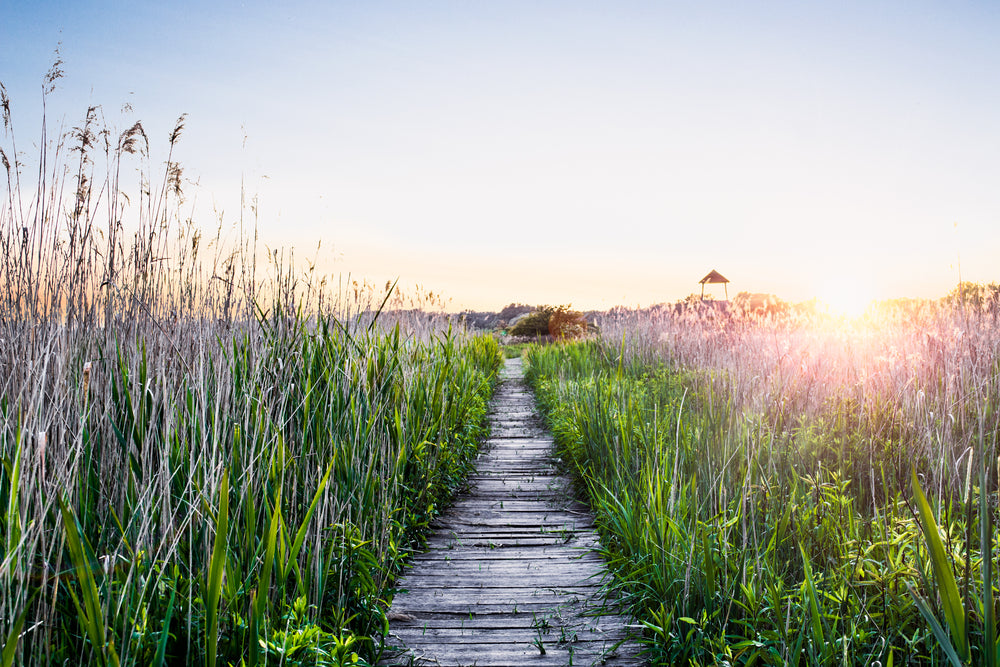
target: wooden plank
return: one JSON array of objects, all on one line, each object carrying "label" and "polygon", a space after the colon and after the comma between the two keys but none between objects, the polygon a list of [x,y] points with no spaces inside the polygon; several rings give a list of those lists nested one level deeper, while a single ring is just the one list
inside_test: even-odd
[{"label": "wooden plank", "polygon": [[530,527],[479,526],[464,524],[453,524],[443,528],[442,534],[432,536],[428,541],[428,548],[450,548],[474,545],[478,546],[497,547],[500,543],[518,540],[528,544],[572,544],[576,546],[597,544],[597,537],[590,530],[586,529],[576,531],[557,528],[544,531]]},{"label": "wooden plank", "polygon": [[[513,619],[519,619],[528,625],[536,619],[553,614],[561,614],[568,618],[572,615],[582,618],[589,618],[570,605],[557,607],[526,604],[515,612],[511,608],[490,610],[484,608],[471,611],[467,609],[456,610],[433,609],[392,612],[390,622],[392,628],[402,631],[406,626],[422,627],[437,624],[444,626],[453,625],[461,627],[463,623],[467,626],[482,625],[487,628],[494,622],[505,623]],[[621,626],[627,628],[629,632],[635,632],[640,627],[624,624]],[[617,619],[614,610],[609,609],[606,613]]]},{"label": "wooden plank", "polygon": [[540,651],[539,645],[549,651],[556,647],[568,648],[572,644],[577,651],[598,652],[628,638],[627,630],[621,629],[616,632],[605,632],[588,628],[575,628],[571,627],[540,629],[542,628],[500,628],[496,629],[480,628],[450,628],[446,629],[428,628],[424,629],[416,628],[408,632],[393,633],[393,638],[400,640],[398,644],[409,648],[426,647],[445,644],[474,643],[476,647],[494,650],[496,645],[501,644],[525,648],[533,646]]},{"label": "wooden plank", "polygon": [[[587,533],[583,533],[576,536],[571,545],[567,543],[566,539],[550,536],[529,535],[517,536],[508,535],[503,537],[492,535],[433,536],[428,541],[424,548],[442,552],[442,558],[452,557],[452,553],[459,554],[467,550],[481,550],[485,552],[496,552],[495,555],[510,549],[564,548],[578,556],[580,551],[594,550],[599,546],[598,538]],[[525,542],[519,545],[508,543],[518,540]]]},{"label": "wooden plank", "polygon": [[479,470],[468,478],[471,483],[495,483],[499,482],[509,486],[526,484],[545,485],[552,488],[564,488],[566,483],[562,476],[551,473],[544,473],[532,468],[521,475],[513,471],[509,469],[498,469],[491,474],[487,471]]},{"label": "wooden plank", "polygon": [[570,530],[588,530],[593,527],[593,523],[590,519],[562,513],[556,510],[549,513],[506,513],[502,511],[488,511],[457,513],[442,519],[435,520],[434,525],[452,528],[456,526],[494,526],[500,528],[514,528],[533,527],[545,532],[552,532]]},{"label": "wooden plank", "polygon": [[454,504],[447,508],[447,512],[441,515],[442,520],[452,514],[471,515],[480,514],[484,516],[529,516],[533,515],[546,516],[561,516],[583,520],[592,521],[590,513],[578,510],[578,506],[571,505],[573,500],[559,494],[555,494],[549,499],[540,501],[518,502],[523,499],[511,498],[508,503],[502,498],[478,498],[474,501]]},{"label": "wooden plank", "polygon": [[415,663],[408,662],[405,656],[384,664],[393,665],[474,665],[478,667],[520,667],[524,666],[551,667],[565,667],[569,665],[604,665],[608,667],[621,667],[644,664],[637,657],[616,654],[614,643],[594,645],[585,644],[578,647],[574,645],[546,646],[546,654],[541,654],[539,649],[532,645],[513,644],[481,646],[473,644],[456,643],[450,644],[438,643],[433,645],[421,645],[412,652],[417,659]]},{"label": "wooden plank", "polygon": [[477,558],[437,559],[432,563],[425,560],[416,560],[413,565],[428,563],[425,567],[408,573],[401,580],[408,580],[412,577],[420,577],[439,576],[439,573],[454,573],[463,572],[467,569],[472,573],[481,573],[484,577],[489,573],[504,576],[512,576],[516,574],[528,576],[540,571],[555,575],[567,572],[575,573],[582,577],[590,577],[596,572],[604,572],[603,562],[599,558],[583,561],[577,559],[552,557],[539,559],[531,558],[489,558],[484,549]]},{"label": "wooden plank", "polygon": [[485,444],[492,447],[500,446],[503,447],[511,446],[536,448],[548,450],[554,448],[554,443],[552,438],[543,429],[539,429],[538,434],[534,439],[514,438],[505,438],[501,436],[492,435],[486,439]]},{"label": "wooden plank", "polygon": [[588,549],[581,549],[579,554],[566,554],[567,549],[561,546],[557,547],[538,546],[534,547],[488,547],[484,545],[480,547],[457,547],[446,551],[438,550],[417,555],[412,559],[411,563],[434,560],[470,560],[486,562],[508,560],[569,562],[581,562],[598,564],[603,568],[604,562],[600,555]]},{"label": "wooden plank", "polygon": [[521,547],[508,547],[506,548],[467,550],[455,553],[453,557],[441,554],[435,554],[413,559],[410,564],[411,567],[421,566],[430,568],[437,567],[435,561],[460,563],[465,562],[491,564],[502,563],[510,561],[536,564],[538,567],[545,566],[559,567],[565,564],[572,564],[581,563],[588,566],[604,569],[604,562],[598,555],[587,556],[585,560],[580,561],[559,556],[549,556],[537,557],[529,554],[524,556],[526,550]]},{"label": "wooden plank", "polygon": [[398,614],[390,619],[399,633],[408,633],[416,630],[422,632],[431,630],[520,629],[541,629],[545,633],[545,628],[574,627],[592,628],[605,633],[630,632],[636,627],[625,624],[620,616],[591,616],[583,617],[554,613],[541,616],[526,614],[499,613],[497,614],[477,614],[471,617],[464,615],[402,616]]},{"label": "wooden plank", "polygon": [[483,577],[492,577],[498,582],[515,581],[520,588],[528,587],[538,590],[546,588],[575,588],[590,587],[593,594],[599,594],[600,584],[604,574],[601,570],[577,571],[573,563],[561,568],[546,563],[544,568],[533,571],[514,570],[485,565],[480,569],[470,561],[463,561],[461,566],[455,562],[439,566],[434,573],[427,573],[407,578],[397,583],[397,588],[411,592],[419,590],[443,589],[452,590],[457,582],[468,582],[473,590],[506,592],[513,589],[497,587],[492,583],[483,580]]},{"label": "wooden plank", "polygon": [[[426,559],[414,559],[413,566],[427,562],[427,566],[407,573],[404,578],[415,576],[436,576],[438,572],[452,572],[464,567],[478,567],[477,571],[485,572],[489,568],[494,572],[504,573],[521,572],[528,574],[541,570],[556,573],[567,571],[572,571],[589,574],[595,571],[604,571],[603,562],[598,556],[592,556],[588,561],[565,556],[550,556],[546,558],[515,557],[491,558],[492,554],[483,549],[474,556],[467,551],[468,558],[435,558],[433,564]],[[501,552],[505,549],[494,549],[493,552]]]},{"label": "wooden plank", "polygon": [[607,576],[601,556],[593,550],[600,544],[589,512],[575,497],[551,439],[535,411],[534,399],[519,376],[519,359],[505,369],[505,379],[492,405],[490,438],[481,446],[476,472],[469,477],[467,495],[459,499],[431,524],[434,531],[427,541],[424,552],[413,556],[390,609],[390,635],[385,642],[403,650],[386,653],[379,665],[472,665],[496,667],[600,664],[630,666],[642,664],[636,643],[626,641],[635,630],[610,608],[604,608],[602,581]]},{"label": "wooden plank", "polygon": [[452,504],[449,509],[478,511],[482,509],[491,510],[504,510],[511,513],[547,511],[551,508],[581,516],[591,516],[586,506],[570,498],[562,498],[560,502],[548,504],[544,502],[541,506],[537,501],[526,501],[518,499],[487,499],[477,496],[471,496],[460,499]]},{"label": "wooden plank", "polygon": [[498,426],[494,425],[491,429],[491,435],[496,436],[500,436],[507,438],[533,439],[537,437],[537,430],[531,427],[517,426]]},{"label": "wooden plank", "polygon": [[[537,596],[529,600],[497,599],[486,600],[474,599],[461,600],[428,598],[400,605],[399,609],[402,614],[421,616],[428,614],[468,615],[470,617],[481,614],[514,613],[542,615],[564,607],[569,608],[575,601],[570,596]],[[392,609],[396,609],[395,601]]]},{"label": "wooden plank", "polygon": [[492,450],[478,457],[478,464],[483,467],[503,467],[520,464],[529,465],[534,468],[555,466],[559,463],[558,459],[551,455],[551,450],[524,450],[504,449],[502,450]]},{"label": "wooden plank", "polygon": [[[502,522],[515,525],[518,520],[537,519],[549,524],[554,521],[593,525],[593,520],[590,514],[566,507],[566,502],[559,502],[559,498],[543,498],[536,500],[493,498],[487,502],[450,507],[447,513],[439,516],[434,520],[446,524],[452,517],[452,512],[461,521],[488,518],[500,523],[499,517],[503,517]],[[535,505],[533,510],[529,505]]]},{"label": "wooden plank", "polygon": [[528,536],[511,536],[503,537],[493,536],[464,537],[451,542],[440,543],[440,549],[447,551],[475,546],[493,550],[501,550],[509,548],[546,547],[566,546],[570,548],[593,547],[597,541],[585,535],[577,538],[568,540],[563,538]]}]

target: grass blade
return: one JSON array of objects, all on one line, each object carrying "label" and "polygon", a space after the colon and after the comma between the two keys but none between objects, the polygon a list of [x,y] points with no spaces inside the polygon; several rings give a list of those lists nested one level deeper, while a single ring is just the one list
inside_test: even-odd
[{"label": "grass blade", "polygon": [[250,648],[250,667],[256,667],[260,661],[260,635],[262,630],[264,613],[267,608],[267,603],[275,552],[278,531],[281,521],[281,490],[279,486],[279,488],[270,522],[265,552],[265,557],[259,577],[253,605],[253,610],[251,619]]},{"label": "grass blade", "polygon": [[283,569],[283,579],[287,579],[290,570],[296,562],[298,554],[304,541],[310,519],[316,508],[330,477],[335,461],[331,460],[330,464],[315,493],[312,501],[307,511],[297,532]]},{"label": "grass blade", "polygon": [[[982,607],[985,645],[986,667],[997,667],[996,639],[994,582],[992,553],[992,533],[993,529],[992,512],[988,496],[987,477],[985,461],[985,456],[980,455],[979,508],[979,518],[982,588],[983,592]],[[983,450],[983,438],[980,432],[980,450]]]},{"label": "grass blade", "polygon": [[924,534],[936,581],[939,589],[945,616],[958,657],[964,660],[968,660],[969,654],[965,612],[951,565],[944,548],[932,510],[922,490],[916,475],[915,469],[911,469],[911,481],[915,501],[917,505],[922,530]]},{"label": "grass blade", "polygon": [[917,607],[921,614],[931,627],[932,631],[949,660],[954,667],[963,667],[963,662],[959,656],[948,635],[930,608],[926,600],[907,582],[907,586],[909,589]]},{"label": "grass blade", "polygon": [[118,665],[118,658],[112,643],[106,642],[106,628],[100,602],[100,598],[91,564],[90,549],[80,532],[76,516],[61,498],[59,503],[65,529],[66,539],[81,590],[82,606],[70,588],[81,623],[105,664]]},{"label": "grass blade", "polygon": [[817,649],[826,650],[826,642],[822,616],[820,612],[818,594],[814,582],[808,556],[801,544],[799,546],[803,561],[805,581],[803,585],[806,593],[808,594],[808,606],[810,611],[811,621],[811,628],[813,636],[813,641]]},{"label": "grass blade", "polygon": [[213,551],[209,568],[208,593],[206,602],[208,622],[208,632],[206,646],[206,659],[208,667],[215,667],[217,658],[218,628],[219,622],[218,607],[228,548],[228,493],[229,489],[228,470],[224,470],[220,486],[220,500]]},{"label": "grass blade", "polygon": [[15,621],[7,638],[4,644],[2,654],[0,654],[0,667],[11,667],[13,663],[14,658],[19,637],[25,621],[28,611],[27,605],[26,607]]},{"label": "grass blade", "polygon": [[4,458],[3,464],[9,479],[9,489],[6,515],[6,522],[7,533],[6,537],[7,545],[5,553],[10,554],[16,549],[21,539],[21,521],[19,507],[21,468],[21,461],[23,445],[21,436],[20,425],[18,423],[16,438],[16,448],[12,465]]},{"label": "grass blade", "polygon": [[175,601],[176,587],[174,586],[171,591],[171,595],[168,604],[163,623],[163,629],[157,646],[157,650],[152,664],[155,667],[163,667],[165,660],[166,646],[170,635],[169,630]]}]

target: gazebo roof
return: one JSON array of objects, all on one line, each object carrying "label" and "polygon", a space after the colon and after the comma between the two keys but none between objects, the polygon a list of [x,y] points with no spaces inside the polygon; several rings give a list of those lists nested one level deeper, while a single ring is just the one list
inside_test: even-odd
[{"label": "gazebo roof", "polygon": [[711,284],[722,283],[726,283],[730,282],[729,280],[715,270],[713,270],[698,282],[703,285],[707,283]]}]

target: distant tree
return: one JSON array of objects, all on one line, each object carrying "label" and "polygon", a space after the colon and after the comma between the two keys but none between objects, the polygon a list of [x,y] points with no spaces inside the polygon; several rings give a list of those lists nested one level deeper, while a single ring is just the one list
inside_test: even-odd
[{"label": "distant tree", "polygon": [[524,304],[516,303],[511,303],[503,308],[497,315],[498,322],[509,323],[518,316],[535,311],[536,307]]},{"label": "distant tree", "polygon": [[584,336],[588,330],[588,324],[584,315],[580,312],[571,309],[569,305],[564,306],[559,306],[553,310],[548,323],[548,333],[556,339],[578,338]]},{"label": "distant tree", "polygon": [[556,308],[548,306],[542,306],[537,310],[523,317],[514,324],[510,329],[508,333],[514,336],[528,336],[535,337],[547,335],[549,332],[549,321]]}]

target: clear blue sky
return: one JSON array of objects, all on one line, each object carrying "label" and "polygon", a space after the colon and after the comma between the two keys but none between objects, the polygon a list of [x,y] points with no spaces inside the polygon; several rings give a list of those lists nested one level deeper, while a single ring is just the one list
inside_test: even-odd
[{"label": "clear blue sky", "polygon": [[850,288],[873,297],[944,295],[958,280],[958,257],[965,280],[1000,281],[1000,6],[991,2],[696,2],[488,2],[240,3],[0,2],[0,78],[11,96],[20,147],[38,138],[41,81],[59,45],[66,75],[48,101],[49,124],[77,125],[88,105],[100,104],[109,122],[121,129],[141,118],[160,160],[175,117],[189,114],[178,154],[196,188],[202,225],[215,228],[212,205],[235,217],[241,176],[260,199],[261,235],[270,246],[293,245],[301,257],[318,255],[323,270],[423,286],[451,297],[453,307],[499,307],[509,302],[568,303],[585,308],[670,302],[698,290],[697,280],[714,267],[731,279],[730,291],[764,291],[797,301]]}]

